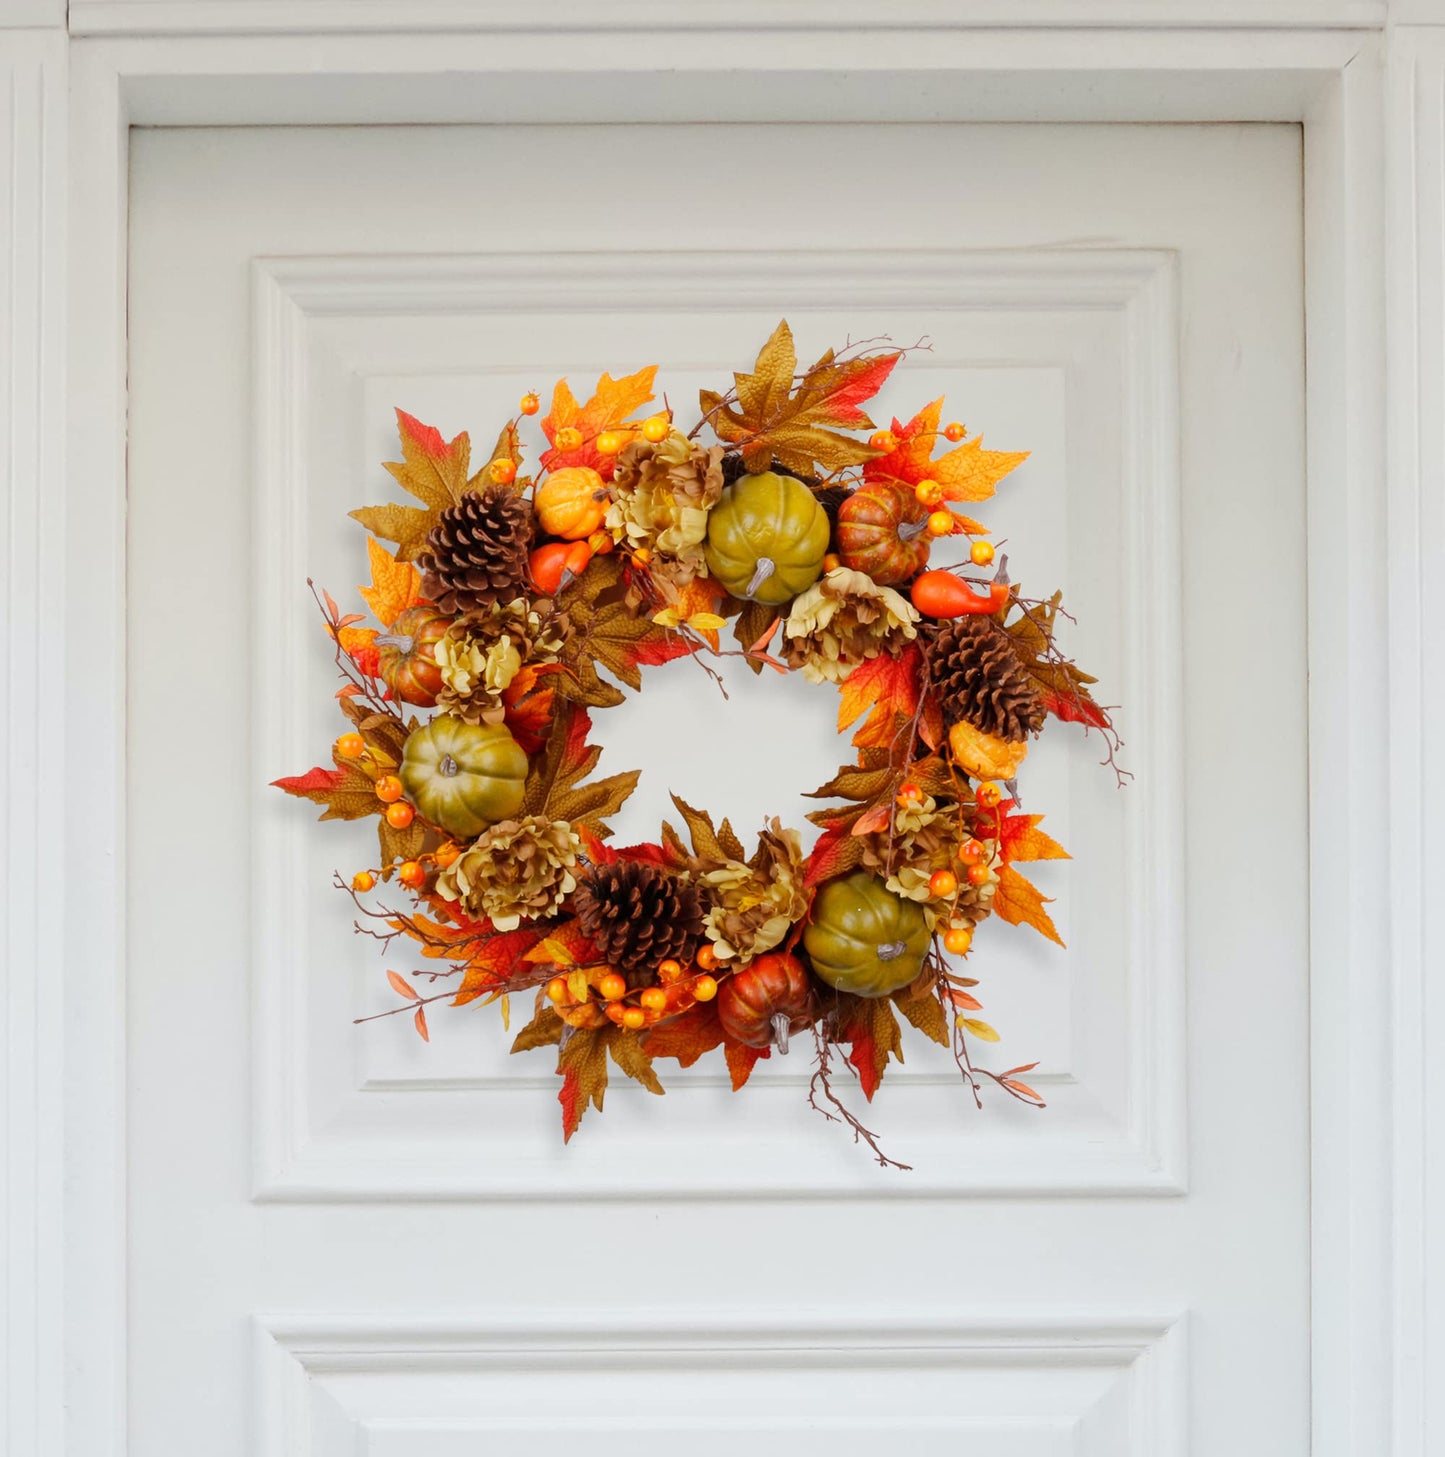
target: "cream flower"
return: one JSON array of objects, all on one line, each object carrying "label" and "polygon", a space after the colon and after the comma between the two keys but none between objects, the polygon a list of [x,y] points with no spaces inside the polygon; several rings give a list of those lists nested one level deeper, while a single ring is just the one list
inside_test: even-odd
[{"label": "cream flower", "polygon": [[879,586],[867,574],[838,566],[795,599],[782,630],[782,657],[812,682],[842,682],[862,662],[917,636],[918,611],[894,589]]}]

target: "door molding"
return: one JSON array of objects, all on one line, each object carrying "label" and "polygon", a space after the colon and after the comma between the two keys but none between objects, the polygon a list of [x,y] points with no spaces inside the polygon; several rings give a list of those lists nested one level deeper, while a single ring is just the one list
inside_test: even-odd
[{"label": "door molding", "polygon": [[[1445,640],[1421,626],[1445,605],[1445,279],[1445,23],[1440,0],[1279,0],[1036,0],[1026,25],[988,0],[900,5],[887,26],[858,19],[862,6],[830,7],[828,35],[734,24],[724,36],[659,26],[645,0],[612,8],[616,30],[573,29],[593,8],[558,0],[518,30],[513,5],[426,0],[404,34],[362,33],[384,7],[361,0],[236,5],[230,0],[72,0],[73,37],[62,31],[59,0],[20,9],[34,29],[0,29],[0,157],[10,206],[0,211],[0,347],[12,360],[0,397],[0,566],[9,642],[4,660],[5,898],[0,908],[3,1159],[0,1168],[0,1250],[8,1269],[0,1347],[4,1435],[12,1452],[122,1457],[125,1449],[124,647],[125,256],[127,141],[131,125],[494,120],[838,119],[1298,120],[1305,132],[1310,685],[1312,1116],[1313,1260],[1315,1457],[1420,1457],[1445,1448],[1445,1397],[1429,1390],[1424,1356],[1445,1338],[1445,1281],[1426,1236],[1445,1225],[1445,1190],[1430,1155],[1445,1135],[1445,1088],[1429,1074],[1428,1039],[1445,1021],[1426,981],[1426,888],[1445,883],[1445,770],[1422,731],[1445,711]],[[68,912],[60,886],[83,886],[85,913]],[[720,26],[714,6],[696,4],[688,21]],[[808,8],[793,0],[766,9],[797,21]],[[1271,25],[1241,30],[1246,10]]]}]

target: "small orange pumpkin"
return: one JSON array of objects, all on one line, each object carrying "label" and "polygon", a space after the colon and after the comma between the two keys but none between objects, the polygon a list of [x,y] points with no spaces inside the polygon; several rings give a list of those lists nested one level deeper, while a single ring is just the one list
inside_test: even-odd
[{"label": "small orange pumpkin", "polygon": [[583,540],[599,529],[605,518],[609,497],[608,489],[598,471],[586,466],[568,466],[551,472],[537,488],[534,499],[534,508],[538,522],[545,534],[568,540]]},{"label": "small orange pumpkin", "polygon": [[398,615],[385,633],[377,637],[380,674],[395,697],[417,706],[433,706],[443,685],[441,671],[434,658],[435,646],[446,633],[453,619],[429,604],[420,604],[407,609]]},{"label": "small orange pumpkin", "polygon": [[837,540],[843,565],[869,575],[879,586],[891,586],[905,581],[927,565],[931,541],[927,527],[929,512],[911,492],[887,482],[874,482],[861,487],[840,504],[837,521]]}]

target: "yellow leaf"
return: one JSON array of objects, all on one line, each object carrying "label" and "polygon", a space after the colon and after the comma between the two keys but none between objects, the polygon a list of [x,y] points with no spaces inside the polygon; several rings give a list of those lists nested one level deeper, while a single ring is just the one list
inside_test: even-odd
[{"label": "yellow leaf", "polygon": [[1063,942],[1051,918],[1043,907],[1050,902],[1037,888],[1010,865],[1006,864],[999,869],[999,878],[992,904],[992,911],[1009,924],[1028,924],[1048,938],[1063,946]]},{"label": "yellow leaf", "polygon": [[958,1025],[983,1041],[994,1042],[1000,1041],[1000,1034],[988,1023],[978,1019],[961,1017],[956,1020]]},{"label": "yellow leaf", "polygon": [[699,633],[714,632],[726,625],[726,619],[716,613],[706,612],[693,613],[686,621],[688,626]]},{"label": "yellow leaf", "polygon": [[502,995],[500,999],[500,1007],[502,1019],[504,1027],[504,1031],[510,1031],[510,998],[506,995]]},{"label": "yellow leaf", "polygon": [[417,601],[420,593],[420,573],[411,563],[400,561],[373,538],[368,537],[367,547],[373,585],[359,587],[360,595],[382,626],[390,627],[398,616]]},{"label": "yellow leaf", "polygon": [[681,622],[676,610],[670,607],[662,609],[653,615],[652,621],[660,626],[667,628],[677,628]]}]

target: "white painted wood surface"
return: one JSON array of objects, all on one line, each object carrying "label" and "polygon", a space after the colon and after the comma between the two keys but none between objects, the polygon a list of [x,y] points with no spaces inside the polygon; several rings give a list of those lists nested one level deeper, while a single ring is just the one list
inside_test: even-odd
[{"label": "white painted wood surface", "polygon": [[[121,584],[126,128],[131,124],[532,118],[552,114],[614,119],[860,115],[872,117],[1303,120],[1308,162],[1310,481],[1314,542],[1368,606],[1388,580],[1390,637],[1367,610],[1344,638],[1328,572],[1311,599],[1312,637],[1341,645],[1341,669],[1311,687],[1315,819],[1339,812],[1336,785],[1389,783],[1383,798],[1351,802],[1335,823],[1353,856],[1316,859],[1311,871],[1316,905],[1338,904],[1362,955],[1319,935],[1313,946],[1316,1127],[1348,1130],[1314,1147],[1314,1438],[1316,1457],[1425,1457],[1445,1446],[1445,1415],[1431,1363],[1445,1317],[1440,1267],[1442,1094],[1429,1065],[1443,1017],[1428,989],[1427,887],[1441,883],[1444,795],[1425,726],[1440,719],[1445,647],[1426,612],[1438,610],[1445,534],[1439,418],[1445,347],[1442,324],[1441,45],[1439,0],[1267,6],[1160,5],[1129,12],[1102,0],[1069,11],[1073,32],[1045,4],[1011,7],[1005,30],[888,33],[839,16],[825,45],[784,31],[726,36],[574,34],[559,20],[549,35],[264,34],[302,11],[231,7],[257,33],[199,36],[225,0],[156,5],[143,20],[139,0],[92,6],[78,0],[71,25],[128,26],[135,39],[72,41],[0,27],[0,69],[30,73],[37,55],[55,87],[0,114],[0,142],[25,160],[54,149],[47,249],[37,254],[18,210],[0,216],[0,244],[21,323],[57,360],[70,330],[67,530],[39,531],[21,497],[36,479],[26,454],[0,455],[0,497],[13,556],[39,551],[38,581],[67,586],[66,690],[37,734],[29,703],[12,694],[0,732],[8,765],[70,732],[63,774],[52,776],[48,805],[65,804],[67,845],[52,838],[12,869],[3,903],[6,1178],[0,1244],[12,1263],[3,1368],[6,1437],[13,1451],[117,1457],[126,1450],[122,1166],[123,966],[120,948]],[[54,662],[55,625],[6,599],[10,662]],[[60,925],[59,866],[86,863],[89,914],[40,939],[37,927]],[[1350,492],[1368,509],[1388,490],[1388,538],[1353,535]],[[5,9],[4,25],[59,25],[62,7],[39,1]],[[0,435],[33,418],[28,396],[0,393]],[[1389,455],[1378,469],[1387,416],[1380,349],[1389,344]],[[7,826],[30,823],[33,800],[7,796]],[[57,1321],[64,1315],[69,1392],[62,1408]],[[65,192],[74,218],[67,264],[60,227]],[[1379,939],[1387,863],[1391,942]],[[1353,1034],[1348,1077],[1329,1061]],[[53,109],[70,72],[70,123]],[[61,1066],[68,1086],[68,1122],[58,1128]],[[1172,28],[1218,20],[1226,27],[1205,35]],[[1230,30],[1267,14],[1280,29]],[[1346,687],[1362,695],[1365,714],[1345,711]],[[739,53],[767,79],[748,86]],[[1388,691],[1389,716],[1367,712]],[[63,1155],[67,1200],[55,1192]]]}]

